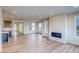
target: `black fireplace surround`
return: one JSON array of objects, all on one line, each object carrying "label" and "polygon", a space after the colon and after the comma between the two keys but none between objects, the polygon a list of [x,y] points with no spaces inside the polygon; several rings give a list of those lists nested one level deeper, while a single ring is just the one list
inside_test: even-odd
[{"label": "black fireplace surround", "polygon": [[53,37],[62,38],[62,34],[60,33],[55,32],[51,32],[51,36]]}]

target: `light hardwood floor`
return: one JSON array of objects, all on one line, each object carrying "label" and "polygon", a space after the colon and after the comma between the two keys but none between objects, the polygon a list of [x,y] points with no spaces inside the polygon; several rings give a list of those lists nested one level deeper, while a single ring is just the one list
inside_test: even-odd
[{"label": "light hardwood floor", "polygon": [[62,43],[48,39],[44,37],[43,37],[39,34],[31,34],[29,35],[20,35],[13,37],[15,38],[10,38],[8,43],[3,43],[2,49],[3,51],[1,52],[9,53],[13,53],[11,52],[16,53],[78,53],[79,51],[79,46],[75,45]]}]

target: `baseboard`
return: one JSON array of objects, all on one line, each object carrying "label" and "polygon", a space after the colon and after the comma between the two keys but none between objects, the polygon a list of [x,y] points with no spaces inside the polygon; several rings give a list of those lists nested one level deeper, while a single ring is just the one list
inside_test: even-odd
[{"label": "baseboard", "polygon": [[67,44],[78,45],[79,45],[78,43],[71,42],[67,42]]},{"label": "baseboard", "polygon": [[62,39],[58,40],[59,39],[48,38],[51,40],[52,40],[63,43],[68,43]]},{"label": "baseboard", "polygon": [[44,36],[42,37],[48,38],[50,37]]}]

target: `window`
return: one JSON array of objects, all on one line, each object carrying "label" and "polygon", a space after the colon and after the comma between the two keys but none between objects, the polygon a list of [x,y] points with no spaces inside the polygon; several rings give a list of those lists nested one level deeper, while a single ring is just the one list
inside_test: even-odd
[{"label": "window", "polygon": [[48,33],[48,21],[46,19],[45,24],[45,33]]},{"label": "window", "polygon": [[35,31],[35,23],[32,23],[32,31]]},{"label": "window", "polygon": [[42,29],[42,23],[38,23],[38,28],[40,29],[38,29],[41,33]]},{"label": "window", "polygon": [[76,36],[79,36],[79,16],[76,16]]}]

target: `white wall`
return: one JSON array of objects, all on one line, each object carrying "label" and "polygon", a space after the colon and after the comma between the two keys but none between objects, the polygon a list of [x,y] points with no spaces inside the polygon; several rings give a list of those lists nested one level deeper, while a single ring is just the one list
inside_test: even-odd
[{"label": "white wall", "polygon": [[[49,18],[49,39],[55,40],[63,42],[65,42],[65,14],[63,15],[57,15]],[[51,37],[51,32],[57,32],[62,34],[62,38],[59,38]]]}]

